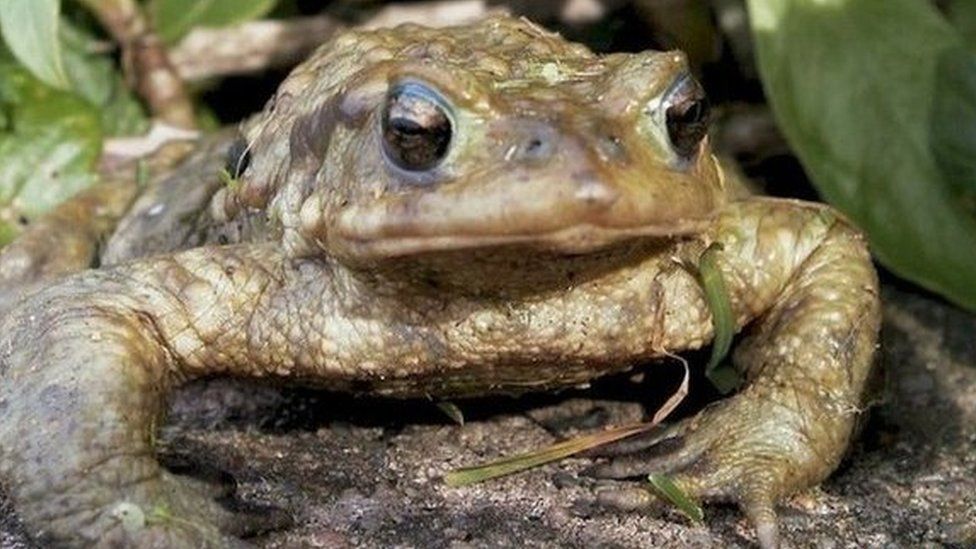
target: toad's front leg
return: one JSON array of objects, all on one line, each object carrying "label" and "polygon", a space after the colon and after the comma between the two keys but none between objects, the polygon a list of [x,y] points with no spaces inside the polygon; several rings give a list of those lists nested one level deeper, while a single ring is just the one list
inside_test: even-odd
[{"label": "toad's front leg", "polygon": [[[746,373],[747,385],[743,391],[660,434],[615,449],[624,456],[593,471],[599,476],[622,478],[658,473],[673,474],[677,484],[695,498],[738,501],[756,526],[760,544],[767,548],[779,544],[774,504],[783,497],[820,482],[836,468],[846,449],[857,418],[864,405],[863,398],[874,355],[880,319],[877,279],[861,236],[825,206],[759,198],[735,205],[721,220],[714,238],[723,245],[722,268],[740,322],[756,319],[733,358],[738,368]],[[637,507],[652,504],[653,498],[642,488],[603,493],[604,501],[618,506]]]},{"label": "toad's front leg", "polygon": [[273,253],[220,248],[149,260],[109,270],[83,272],[24,301],[3,320],[0,334],[0,480],[29,531],[38,539],[54,546],[211,547],[234,545],[244,522],[214,502],[200,484],[170,473],[158,464],[154,450],[155,427],[164,410],[166,395],[173,386],[202,373],[245,363],[246,344],[246,322],[263,294],[280,281],[268,266],[282,263]]}]

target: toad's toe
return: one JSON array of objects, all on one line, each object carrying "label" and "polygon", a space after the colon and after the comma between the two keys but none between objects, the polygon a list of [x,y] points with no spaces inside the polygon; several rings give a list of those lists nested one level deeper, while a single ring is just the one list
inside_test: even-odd
[{"label": "toad's toe", "polygon": [[[608,449],[611,460],[594,467],[588,472],[595,477],[620,479],[645,477],[651,474],[668,474],[677,487],[692,499],[708,501],[730,501],[738,504],[756,528],[758,541],[762,547],[776,547],[779,539],[775,505],[782,497],[819,481],[836,463],[818,453],[818,441],[810,438],[809,418],[748,392],[711,406],[696,416],[637,440],[631,440]],[[597,495],[600,502],[623,510],[636,510],[652,506],[658,501],[648,484],[647,488],[628,488],[605,491]]]}]

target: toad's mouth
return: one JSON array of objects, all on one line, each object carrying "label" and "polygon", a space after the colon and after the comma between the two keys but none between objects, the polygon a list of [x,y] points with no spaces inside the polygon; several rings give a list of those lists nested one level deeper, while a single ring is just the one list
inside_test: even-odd
[{"label": "toad's mouth", "polygon": [[437,186],[389,193],[362,201],[355,201],[339,210],[311,217],[325,223],[305,227],[306,234],[327,245],[329,252],[350,260],[370,261],[427,253],[515,245],[566,254],[588,253],[634,237],[670,238],[696,234],[706,230],[726,200],[721,172],[711,155],[702,155],[699,161],[682,170],[653,161],[610,167],[593,162],[579,162],[571,170],[552,165],[546,170],[501,170]]},{"label": "toad's mouth", "polygon": [[617,243],[640,237],[670,239],[701,233],[710,225],[712,216],[702,219],[686,220],[676,223],[672,222],[664,226],[652,225],[633,227],[604,227],[585,225],[561,228],[548,232],[532,234],[520,234],[512,233],[490,234],[407,235],[360,238],[350,235],[333,239],[335,251],[345,257],[362,260],[374,260],[432,253],[507,247],[511,246],[567,255],[581,255],[605,249]]}]

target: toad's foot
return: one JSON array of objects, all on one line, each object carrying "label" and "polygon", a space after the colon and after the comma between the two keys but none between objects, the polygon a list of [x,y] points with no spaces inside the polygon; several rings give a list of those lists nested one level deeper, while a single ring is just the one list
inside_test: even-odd
[{"label": "toad's foot", "polygon": [[[676,482],[688,495],[708,500],[730,500],[739,503],[756,526],[761,546],[776,547],[778,540],[775,505],[781,498],[820,482],[835,469],[845,451],[864,402],[880,319],[876,281],[861,237],[844,222],[827,211],[809,207],[795,210],[782,224],[801,220],[809,227],[794,234],[815,234],[809,254],[804,254],[789,279],[767,309],[760,312],[733,359],[749,381],[743,392],[653,437],[644,449],[595,470],[598,475],[619,478],[658,473],[674,474]],[[769,254],[787,255],[774,220],[785,212],[775,200],[742,205],[741,219],[758,219],[756,245],[739,231],[720,232],[718,237],[724,246],[724,278],[734,281],[743,279],[759,250]],[[602,499],[628,507],[641,506],[651,500],[647,492],[605,494]]]},{"label": "toad's foot", "polygon": [[[595,466],[590,472],[597,477],[618,479],[644,477],[653,474],[668,474],[681,491],[695,500],[737,502],[754,525],[761,547],[775,547],[779,544],[775,503],[783,496],[812,483],[825,467],[825,456],[818,455],[815,445],[811,443],[804,416],[754,392],[748,391],[729,400],[714,404],[697,415],[664,430],[613,446],[601,454],[613,457],[610,462]],[[661,501],[647,488],[636,487],[607,490],[597,494],[599,503],[626,510],[638,510],[657,506]]]},{"label": "toad's foot", "polygon": [[[106,470],[115,475],[129,471],[134,472],[130,484],[119,482],[119,489],[86,490],[92,483],[104,480],[97,466],[90,471],[91,475],[72,487],[68,487],[55,499],[66,512],[63,516],[52,516],[49,524],[54,530],[73,528],[77,537],[99,546],[154,547],[247,547],[239,538],[275,528],[278,515],[233,511],[217,503],[212,497],[214,490],[204,483],[160,470],[152,459],[120,455]],[[140,479],[137,471],[148,470],[148,477]],[[44,505],[52,510],[50,498]]]}]

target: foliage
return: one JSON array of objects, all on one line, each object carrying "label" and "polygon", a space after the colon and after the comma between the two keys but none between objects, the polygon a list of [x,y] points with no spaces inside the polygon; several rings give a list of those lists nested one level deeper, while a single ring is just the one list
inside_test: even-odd
[{"label": "foliage", "polygon": [[[1,0],[0,5],[0,30],[4,36],[0,49],[0,247],[15,237],[21,225],[97,181],[96,166],[104,137],[141,134],[148,128],[148,120],[142,106],[126,85],[117,62],[96,37],[96,29],[82,27],[82,18],[67,18],[61,14],[61,2],[57,0]],[[165,38],[176,39],[195,25],[215,25],[235,23],[264,14],[273,7],[275,0],[212,0],[187,2],[183,0],[152,0],[147,6],[162,25]]]},{"label": "foliage", "polygon": [[976,44],[976,3],[969,0],[954,0],[949,6],[948,10],[949,16],[951,21],[967,42],[971,45]]},{"label": "foliage", "polygon": [[148,4],[148,9],[155,28],[162,38],[168,42],[175,42],[195,26],[214,27],[230,25],[264,16],[275,6],[276,0],[151,0]]},{"label": "foliage", "polygon": [[50,86],[64,90],[69,86],[62,61],[61,50],[57,40],[60,8],[60,0],[6,0],[0,3],[0,28],[6,44],[18,60],[27,67],[38,78]]},{"label": "foliage", "polygon": [[31,75],[6,52],[0,52],[0,109],[4,114],[4,122],[0,128],[0,246],[15,235],[21,222],[39,214],[95,181],[93,167],[100,151],[103,133],[97,108],[74,94],[50,87]]},{"label": "foliage", "polygon": [[[0,25],[3,29],[6,47],[0,46],[0,139],[0,246],[14,237],[23,223],[39,215],[78,191],[96,182],[95,167],[104,137],[144,131],[147,121],[141,106],[124,84],[113,61],[107,54],[95,51],[92,33],[58,19],[58,9],[48,11],[46,3],[31,4],[46,13],[46,20],[27,8],[11,9],[12,4],[0,3]],[[16,30],[22,27],[45,28],[37,34],[46,37],[47,43],[29,49],[16,46],[21,37]],[[44,71],[56,66],[59,75],[54,82]],[[27,17],[31,23],[19,21],[14,17]]]},{"label": "foliage", "polygon": [[892,270],[971,309],[976,309],[976,143],[976,58],[960,33],[972,37],[973,8],[962,1],[956,3],[956,28],[930,4],[917,0],[748,0],[760,69],[766,92],[783,131],[824,197],[844,211],[868,233],[875,255]]}]

